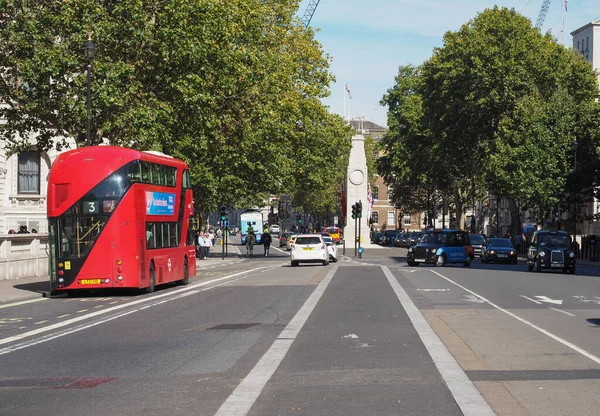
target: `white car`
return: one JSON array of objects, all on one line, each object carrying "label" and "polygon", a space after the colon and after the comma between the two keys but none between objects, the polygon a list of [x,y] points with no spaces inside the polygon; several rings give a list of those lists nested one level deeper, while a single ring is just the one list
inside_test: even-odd
[{"label": "white car", "polygon": [[272,225],[271,224],[269,230],[271,234],[279,234],[280,230],[279,225],[275,224]]},{"label": "white car", "polygon": [[295,235],[291,235],[287,241],[286,246],[286,250],[289,251],[293,248],[295,240],[298,236],[297,234],[293,234]]},{"label": "white car", "polygon": [[297,236],[296,240],[291,251],[291,266],[293,267],[297,266],[300,262],[314,262],[321,263],[325,266],[329,264],[329,251],[325,242],[320,234],[302,234]]},{"label": "white car", "polygon": [[327,236],[323,236],[323,239],[326,244],[327,247],[329,252],[329,257],[331,261],[336,262],[338,261],[338,252],[337,247],[332,237]]}]

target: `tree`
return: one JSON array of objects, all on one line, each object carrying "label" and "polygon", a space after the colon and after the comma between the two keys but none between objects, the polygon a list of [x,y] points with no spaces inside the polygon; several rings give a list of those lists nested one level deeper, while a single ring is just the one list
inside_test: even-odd
[{"label": "tree", "polygon": [[[591,67],[583,67],[581,60],[570,51],[558,44],[549,34],[543,35],[531,25],[530,21],[513,10],[495,7],[484,11],[456,32],[448,32],[444,37],[444,46],[435,50],[433,56],[422,67],[422,92],[424,116],[430,123],[432,134],[439,144],[434,150],[438,157],[435,162],[448,178],[452,189],[459,221],[462,214],[462,207],[477,191],[474,186],[469,186],[475,178],[484,178],[484,187],[500,196],[519,195],[525,198],[536,198],[540,201],[553,201],[562,178],[551,184],[537,184],[535,193],[528,188],[529,181],[514,182],[514,172],[501,169],[525,171],[525,175],[543,175],[543,170],[533,171],[534,167],[527,159],[536,148],[532,138],[543,139],[545,144],[553,136],[557,145],[576,128],[570,118],[571,111],[560,113],[558,108],[591,100],[597,91]],[[556,149],[550,168],[552,172],[568,173],[565,163],[557,159],[565,157],[564,151]],[[539,116],[553,114],[558,120],[543,117],[544,123],[529,119],[524,112],[525,107],[534,110]],[[503,163],[491,162],[498,154],[503,153],[514,160]],[[513,142],[519,145],[507,153]],[[519,124],[517,120],[525,121],[525,125]]]},{"label": "tree", "polygon": [[[92,97],[93,141],[161,151],[186,160],[190,165],[198,209],[206,212],[222,205],[240,207],[261,203],[268,194],[294,190],[296,170],[294,156],[310,147],[305,126],[319,126],[335,137],[319,141],[318,151],[323,154],[346,137],[341,118],[329,115],[318,99],[327,95],[332,76],[329,72],[329,60],[316,41],[312,30],[304,28],[296,18],[297,1],[280,0],[265,2],[259,0],[203,1],[164,0],[123,2],[75,0],[67,2],[24,2],[13,0],[0,0],[0,46],[0,100],[8,104],[0,113],[7,121],[0,133],[12,151],[31,147],[30,136],[36,149],[45,150],[54,145],[53,137],[72,136],[80,143],[85,142],[86,96],[86,66],[80,49],[90,31],[99,50],[92,63],[93,70]],[[328,164],[311,165],[314,175],[327,173]]]}]

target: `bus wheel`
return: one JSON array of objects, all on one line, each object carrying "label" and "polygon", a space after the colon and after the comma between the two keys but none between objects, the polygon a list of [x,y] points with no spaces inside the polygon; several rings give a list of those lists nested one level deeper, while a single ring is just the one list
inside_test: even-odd
[{"label": "bus wheel", "polygon": [[149,287],[146,288],[146,293],[150,293],[154,292],[155,288],[156,281],[154,265],[155,264],[151,263],[150,268],[150,282]]},{"label": "bus wheel", "polygon": [[188,285],[189,281],[189,276],[188,261],[186,256],[184,259],[184,277],[179,282],[178,280],[178,284],[183,285]]}]

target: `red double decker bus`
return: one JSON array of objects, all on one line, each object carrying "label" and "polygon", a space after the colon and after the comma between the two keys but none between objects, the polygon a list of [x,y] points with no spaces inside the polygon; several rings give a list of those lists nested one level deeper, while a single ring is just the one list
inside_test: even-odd
[{"label": "red double decker bus", "polygon": [[118,147],[96,146],[72,150],[59,155],[51,167],[48,184],[48,206],[50,261],[50,283],[53,292],[113,288],[137,288],[152,292],[156,285],[172,282],[188,283],[190,277],[196,275],[196,262],[193,229],[194,205],[188,165],[184,162],[156,152],[147,152]]}]

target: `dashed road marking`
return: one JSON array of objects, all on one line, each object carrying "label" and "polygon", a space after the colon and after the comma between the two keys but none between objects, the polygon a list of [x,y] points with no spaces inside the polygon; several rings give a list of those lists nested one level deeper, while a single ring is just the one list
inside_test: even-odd
[{"label": "dashed road marking", "polygon": [[567,315],[570,316],[576,316],[576,315],[567,311],[562,310],[552,307],[548,307],[548,308],[556,311]]},{"label": "dashed road marking", "polygon": [[63,314],[65,315],[61,315],[56,318],[59,319],[72,315],[70,314]]},{"label": "dashed road marking", "polygon": [[87,309],[83,309],[78,311],[77,312],[77,313],[81,313],[86,312],[89,310]]},{"label": "dashed road marking", "polygon": [[0,305],[0,309],[15,306],[36,302],[44,300],[46,300],[49,298],[38,298],[34,299],[31,299],[18,302],[11,303],[2,305]]},{"label": "dashed road marking", "polygon": [[47,320],[41,320],[43,321],[35,322],[35,325],[39,325],[44,323],[49,321]]}]

